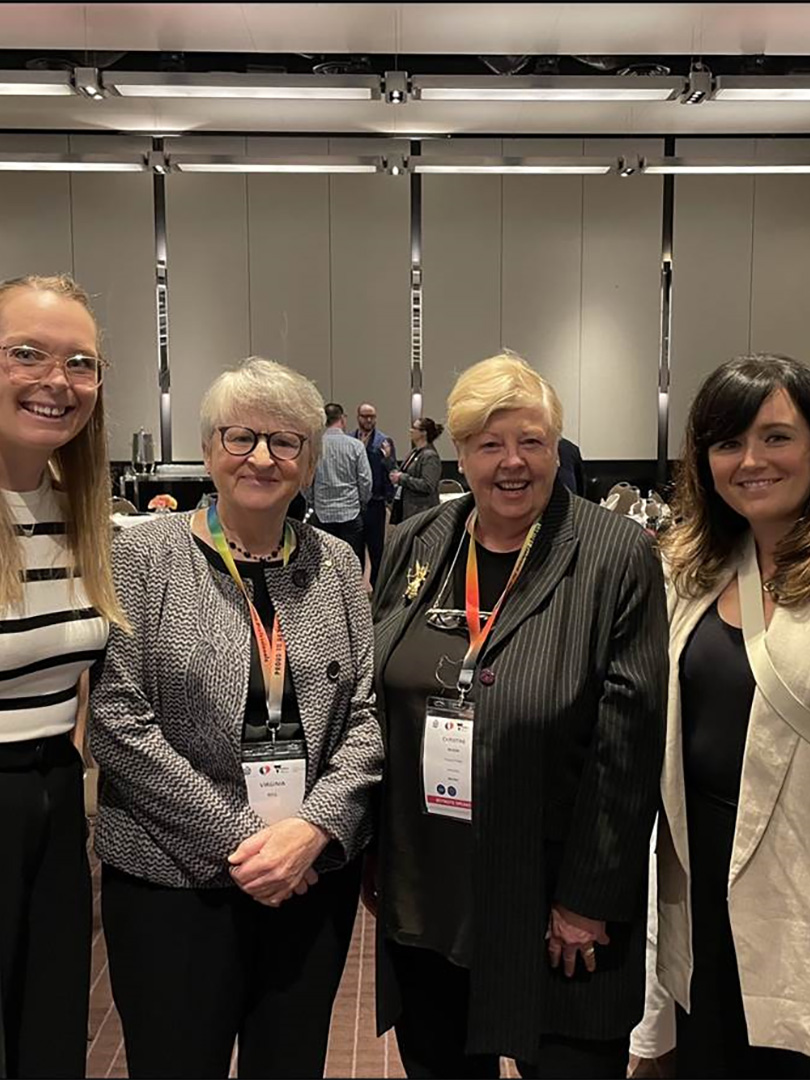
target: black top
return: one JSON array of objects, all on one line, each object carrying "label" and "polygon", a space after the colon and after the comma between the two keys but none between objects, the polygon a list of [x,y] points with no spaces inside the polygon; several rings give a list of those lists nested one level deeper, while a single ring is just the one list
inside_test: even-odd
[{"label": "black top", "polygon": [[684,767],[686,787],[730,807],[737,807],[746,738],[755,685],[746,654],[742,630],[725,623],[720,616],[715,602],[707,611],[692,632],[681,657],[680,673]]},{"label": "black top", "polygon": [[[381,843],[386,849],[381,886],[384,907],[380,912],[386,936],[399,943],[432,949],[460,966],[469,967],[472,954],[472,837],[470,823],[425,812],[421,754],[427,696],[458,698],[455,682],[470,641],[464,618],[458,630],[439,630],[428,625],[424,616],[417,616],[393,651],[385,670],[386,713],[388,741]],[[489,612],[501,595],[519,553],[493,553],[477,545],[480,609]],[[465,534],[452,577],[442,597],[429,596],[429,606],[464,609],[466,559],[469,540]],[[438,594],[450,566],[435,578],[434,594]],[[476,686],[474,682],[467,700],[476,701]]]},{"label": "black top", "polygon": [[[267,741],[269,737],[266,695],[256,639],[251,626],[251,658],[248,690],[242,738],[243,743]],[[271,633],[275,614],[273,604],[268,592],[263,563],[235,560],[236,567],[243,580],[253,582],[253,603],[266,630]],[[286,666],[282,713],[282,722],[275,737],[282,740],[303,739],[304,735],[289,661]],[[230,573],[220,555],[195,535],[195,541],[213,567],[230,577]],[[291,562],[295,557],[295,550],[291,556]]]}]

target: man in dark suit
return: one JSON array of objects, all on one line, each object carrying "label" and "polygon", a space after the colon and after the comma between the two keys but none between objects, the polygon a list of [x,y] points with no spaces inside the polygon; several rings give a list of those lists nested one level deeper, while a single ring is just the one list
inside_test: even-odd
[{"label": "man in dark suit", "polygon": [[561,436],[558,445],[558,453],[559,463],[558,476],[561,482],[573,493],[582,497],[586,497],[587,487],[587,478],[579,447],[575,443]]},{"label": "man in dark suit", "polygon": [[[357,416],[358,427],[352,435],[362,441],[365,446],[372,475],[372,493],[363,513],[364,533],[370,561],[370,585],[375,585],[380,566],[385,538],[386,518],[386,508],[393,500],[394,488],[391,482],[387,460],[396,461],[396,451],[392,440],[376,428],[377,414],[376,407],[367,401],[358,405]],[[387,456],[384,451],[385,443],[390,448]]]}]

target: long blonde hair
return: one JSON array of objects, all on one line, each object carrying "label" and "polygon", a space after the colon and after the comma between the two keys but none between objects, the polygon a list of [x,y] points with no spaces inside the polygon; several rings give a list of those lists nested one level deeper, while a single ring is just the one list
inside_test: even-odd
[{"label": "long blonde hair", "polygon": [[[80,570],[83,585],[89,601],[99,614],[123,627],[128,627],[128,622],[116,596],[111,569],[110,477],[102,390],[99,386],[96,403],[88,423],[72,440],[54,452],[48,464],[55,484],[65,494],[67,505],[67,537],[74,567]],[[0,610],[19,605],[23,597],[23,551],[6,498],[0,492],[0,548],[5,552],[0,564]],[[14,290],[29,289],[53,293],[81,304],[96,322],[87,293],[67,275],[41,276],[34,275],[0,282],[0,307]]]}]

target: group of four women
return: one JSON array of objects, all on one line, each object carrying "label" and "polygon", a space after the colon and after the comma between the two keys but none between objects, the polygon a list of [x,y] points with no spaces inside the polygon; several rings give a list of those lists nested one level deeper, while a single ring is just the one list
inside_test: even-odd
[{"label": "group of four women", "polygon": [[130,1077],[227,1077],[235,1042],[240,1077],[321,1076],[331,1011],[348,950],[360,888],[377,918],[378,1030],[394,1028],[409,1077],[496,1077],[504,1054],[527,1076],[623,1077],[631,1030],[644,1012],[649,837],[658,811],[658,978],[676,1002],[680,1076],[810,1076],[810,979],[806,969],[810,856],[804,799],[810,779],[810,369],[788,358],[754,357],[728,362],[706,380],[691,411],[673,529],[663,540],[669,588],[669,648],[663,565],[640,526],[570,494],[556,478],[563,411],[551,385],[510,353],[471,366],[449,394],[447,422],[470,493],[410,517],[392,532],[370,610],[354,553],[343,543],[286,516],[292,498],[310,482],[321,447],[324,402],[310,381],[282,365],[254,357],[216,379],[201,404],[201,448],[218,496],[207,509],[159,518],[109,539],[109,493],[101,387],[106,366],[86,294],[67,278],[26,278],[0,285],[0,806],[0,995],[8,1076],[83,1076],[85,1067],[91,914],[80,752],[72,743],[79,680],[92,669],[90,748],[102,775],[94,840],[102,866],[102,909],[114,998],[121,1017]]}]

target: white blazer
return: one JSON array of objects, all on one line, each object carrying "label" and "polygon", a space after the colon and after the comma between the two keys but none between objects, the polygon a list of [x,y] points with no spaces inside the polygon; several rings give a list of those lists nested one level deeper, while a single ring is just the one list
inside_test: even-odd
[{"label": "white blazer", "polygon": [[[810,1055],[810,744],[771,706],[757,686],[750,714],[728,885],[729,910],[749,1039],[752,1045],[779,1047]],[[670,590],[670,675],[666,749],[661,788],[663,805],[658,832],[658,976],[662,985],[683,1008],[689,1011],[691,977],[693,968],[689,860],[682,746],[680,687],[680,656],[693,629],[738,570],[740,559],[733,560],[712,591],[697,599],[683,599]],[[767,650],[783,680],[803,703],[810,704],[810,604],[798,609],[777,606],[766,636]]]}]

